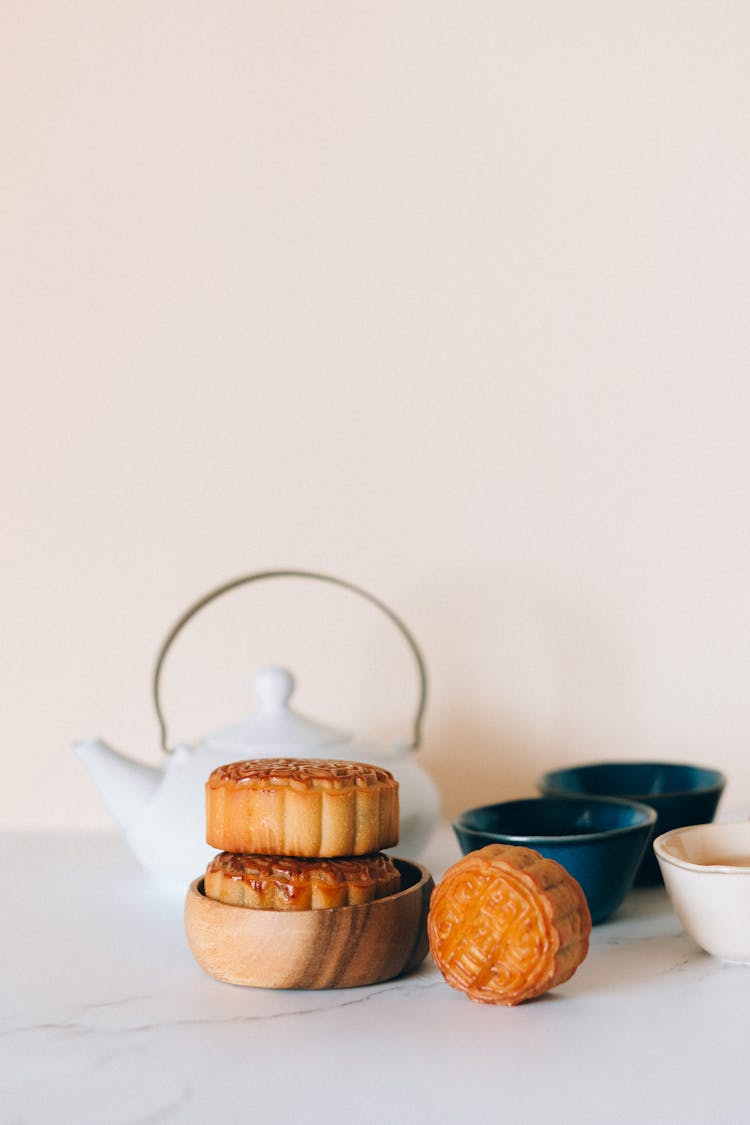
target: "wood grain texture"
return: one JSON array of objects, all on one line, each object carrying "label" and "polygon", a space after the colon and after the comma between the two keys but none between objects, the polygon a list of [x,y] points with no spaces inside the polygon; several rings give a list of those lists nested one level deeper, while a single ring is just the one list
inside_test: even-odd
[{"label": "wood grain texture", "polygon": [[361,905],[289,913],[234,906],[208,899],[203,892],[203,876],[192,882],[185,901],[185,928],[189,946],[199,966],[219,981],[244,986],[293,989],[347,988],[385,981],[416,969],[428,952],[426,922],[434,883],[430,874],[422,865],[394,858],[402,879],[402,890],[396,894]]}]

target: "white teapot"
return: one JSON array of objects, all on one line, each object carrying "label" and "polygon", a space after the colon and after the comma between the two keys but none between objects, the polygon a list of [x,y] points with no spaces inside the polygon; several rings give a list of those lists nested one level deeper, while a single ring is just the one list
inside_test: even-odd
[{"label": "white teapot", "polygon": [[[340,758],[378,764],[391,771],[399,783],[401,821],[400,842],[393,851],[405,858],[416,858],[424,849],[440,817],[441,803],[437,786],[416,760],[426,699],[427,682],[424,661],[414,639],[399,618],[379,600],[349,582],[323,574],[298,570],[273,570],[240,577],[209,592],[185,612],[164,641],[156,662],[153,681],[153,697],[161,732],[161,745],[168,757],[162,770],[129,759],[97,738],[80,740],[72,747],[88,769],[110,813],[120,825],[134,854],[146,869],[161,878],[184,886],[204,870],[214,852],[205,842],[205,782],[214,768],[236,760],[264,757]],[[170,750],[160,698],[160,679],[165,658],[179,632],[196,613],[219,596],[249,582],[278,577],[309,578],[343,587],[365,598],[385,613],[405,638],[417,664],[420,692],[411,741],[384,748],[306,718],[288,706],[295,685],[290,672],[278,667],[261,668],[255,676],[255,691],[260,706],[257,712],[235,726],[228,727],[194,745],[179,744]]]}]

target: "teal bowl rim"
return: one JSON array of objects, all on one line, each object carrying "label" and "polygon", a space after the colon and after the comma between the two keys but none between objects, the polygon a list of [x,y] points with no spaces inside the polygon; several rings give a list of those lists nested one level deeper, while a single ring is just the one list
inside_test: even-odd
[{"label": "teal bowl rim", "polygon": [[570,765],[547,771],[538,778],[536,784],[538,789],[544,785],[548,792],[544,795],[568,797],[590,796],[588,794],[557,787],[550,783],[549,779],[566,773],[604,767],[640,767],[689,769],[712,775],[715,779],[713,783],[694,787],[668,790],[657,793],[637,793],[608,797],[604,794],[590,795],[607,799],[623,799],[638,803],[647,803],[649,798],[677,798],[723,791],[727,782],[727,776],[719,769],[690,762],[681,762],[651,759],[603,759]]},{"label": "teal bowl rim", "polygon": [[[642,831],[647,828],[653,829],[657,819],[657,811],[647,804],[628,799],[581,795],[569,795],[565,794],[513,799],[475,807],[464,811],[450,823],[454,831],[460,830],[484,838],[491,842],[515,844],[533,847],[535,843],[549,845],[563,844],[584,845]],[[496,832],[471,826],[463,822],[463,818],[477,812],[525,802],[544,802],[549,800],[586,805],[596,804],[625,806],[638,811],[643,819],[634,823],[596,832],[565,834],[515,834]]]}]

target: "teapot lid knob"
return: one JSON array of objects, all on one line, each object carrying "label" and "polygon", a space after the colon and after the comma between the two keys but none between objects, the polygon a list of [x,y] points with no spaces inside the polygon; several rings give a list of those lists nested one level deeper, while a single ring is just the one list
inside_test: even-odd
[{"label": "teapot lid knob", "polygon": [[288,670],[277,666],[265,666],[256,672],[254,683],[255,693],[263,711],[276,710],[287,707],[295,686],[294,678]]}]

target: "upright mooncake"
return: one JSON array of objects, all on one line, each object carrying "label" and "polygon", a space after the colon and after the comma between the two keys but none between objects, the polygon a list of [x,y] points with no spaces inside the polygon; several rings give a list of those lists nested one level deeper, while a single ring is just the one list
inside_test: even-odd
[{"label": "upright mooncake", "polygon": [[577,881],[559,864],[526,847],[495,844],[468,854],[448,869],[432,894],[428,922],[428,935],[432,956],[448,983],[475,1001],[513,1006],[544,993],[569,979],[587,955],[592,921],[584,893]]}]

